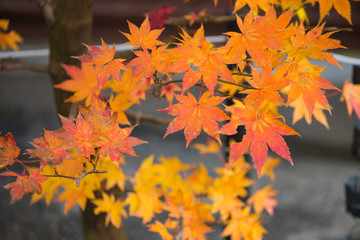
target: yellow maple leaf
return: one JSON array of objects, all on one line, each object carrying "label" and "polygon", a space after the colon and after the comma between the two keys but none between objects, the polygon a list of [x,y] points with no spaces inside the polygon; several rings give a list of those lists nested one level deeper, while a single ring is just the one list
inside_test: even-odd
[{"label": "yellow maple leaf", "polygon": [[121,225],[121,216],[127,216],[127,214],[124,208],[124,203],[119,200],[120,199],[115,199],[114,195],[110,195],[110,196],[104,192],[102,194],[102,199],[97,199],[92,201],[96,206],[94,210],[94,214],[97,215],[102,212],[106,213],[105,220],[105,224],[106,226],[111,222],[118,229]]},{"label": "yellow maple leaf", "polygon": [[215,154],[219,153],[221,149],[220,150],[220,145],[216,140],[209,138],[207,138],[207,144],[193,144],[192,147],[193,148],[198,150],[201,155],[211,153]]},{"label": "yellow maple leaf", "polygon": [[19,47],[18,49],[17,43],[19,43],[23,42],[23,40],[21,36],[16,32],[13,30],[7,33],[8,28],[9,24],[9,20],[7,19],[0,19],[0,44],[3,50],[6,51],[7,45],[15,51],[18,51]]},{"label": "yellow maple leaf", "polygon": [[275,176],[274,169],[281,161],[281,159],[280,158],[272,157],[268,157],[262,169],[261,176],[268,175],[271,181],[275,181]]},{"label": "yellow maple leaf", "polygon": [[[79,205],[82,210],[84,210],[86,206],[86,203],[88,199],[93,199],[95,198],[94,191],[96,190],[96,186],[92,184],[90,184],[85,181],[80,181],[80,186],[78,187],[76,186],[74,181],[72,180],[66,179],[67,181],[62,184],[64,191],[57,197],[57,201],[65,201],[64,209],[64,213],[67,214],[69,210],[75,206],[77,204]],[[95,175],[97,174],[92,174]]]}]

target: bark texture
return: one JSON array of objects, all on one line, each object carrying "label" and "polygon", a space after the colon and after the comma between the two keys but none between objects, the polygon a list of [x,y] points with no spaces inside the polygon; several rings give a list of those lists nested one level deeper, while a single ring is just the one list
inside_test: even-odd
[{"label": "bark texture", "polygon": [[[59,0],[56,10],[55,16],[55,20],[50,30],[50,71],[53,84],[58,84],[69,78],[61,65],[62,64],[79,65],[79,61],[71,56],[79,56],[86,52],[86,48],[82,43],[90,44],[93,18],[92,10],[93,0]],[[58,89],[54,89],[55,95],[55,99],[58,113],[68,117],[71,105],[68,103],[64,103],[64,100],[72,94]]]}]

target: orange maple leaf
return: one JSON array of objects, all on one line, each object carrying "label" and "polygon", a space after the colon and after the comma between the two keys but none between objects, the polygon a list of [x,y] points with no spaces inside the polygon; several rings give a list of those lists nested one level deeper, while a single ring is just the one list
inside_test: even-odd
[{"label": "orange maple leaf", "polygon": [[90,161],[90,155],[94,153],[94,149],[96,146],[96,142],[98,139],[97,137],[98,133],[94,130],[96,130],[94,126],[88,123],[80,113],[79,113],[77,117],[74,122],[67,118],[63,117],[59,115],[64,131],[61,135],[59,134],[60,139],[68,143],[68,147],[75,147],[78,151],[86,156]]},{"label": "orange maple leaf", "polygon": [[232,135],[237,133],[237,127],[240,125],[245,125],[246,133],[241,142],[232,144],[230,151],[230,160],[235,161],[238,159],[250,148],[250,153],[252,157],[259,176],[261,176],[261,172],[267,156],[268,146],[278,155],[292,163],[292,161],[288,147],[285,141],[281,135],[299,135],[296,131],[277,119],[282,116],[269,110],[269,106],[266,105],[256,110],[253,106],[246,104],[243,108],[237,107],[227,107],[227,110],[231,112],[231,118],[230,122],[224,125],[220,130],[222,134]]},{"label": "orange maple leaf", "polygon": [[248,89],[242,92],[247,94],[246,101],[255,103],[253,104],[256,109],[264,103],[272,103],[282,105],[283,101],[278,91],[282,88],[286,86],[287,82],[283,80],[285,79],[280,79],[271,75],[272,71],[271,63],[266,67],[261,69],[261,75],[256,68],[252,67],[252,72],[253,78],[247,80],[250,85],[256,89]]},{"label": "orange maple leaf", "polygon": [[93,94],[98,96],[103,86],[98,85],[98,76],[101,70],[101,69],[88,64],[82,63],[81,68],[74,66],[64,64],[62,65],[67,73],[71,78],[61,83],[54,86],[54,87],[59,88],[66,91],[74,92],[75,93],[69,98],[65,101],[72,102],[77,102],[86,99],[86,106],[90,105],[91,98]]},{"label": "orange maple leaf", "polygon": [[171,240],[175,238],[169,233],[169,232],[164,224],[158,221],[155,221],[155,223],[147,225],[147,226],[149,229],[149,231],[155,232],[159,233],[162,239],[165,240]]},{"label": "orange maple leaf", "polygon": [[341,100],[346,102],[347,109],[349,116],[351,116],[353,109],[359,120],[360,118],[360,85],[358,84],[353,84],[348,81],[350,80],[346,80],[343,87],[343,91],[342,95]]},{"label": "orange maple leaf", "polygon": [[313,115],[315,117],[315,119],[328,129],[330,128],[325,114],[323,110],[327,110],[317,102],[315,102],[314,111],[313,109],[312,115],[309,112],[304,101],[302,96],[301,96],[291,103],[289,106],[294,108],[292,125],[293,124],[294,124],[303,118],[306,120],[307,124],[311,124]]},{"label": "orange maple leaf", "polygon": [[12,204],[21,199],[26,194],[40,193],[42,189],[40,183],[48,179],[44,176],[40,174],[40,169],[38,169],[34,171],[29,175],[25,175],[25,170],[22,174],[18,174],[16,173],[11,171],[7,171],[0,174],[0,175],[5,176],[17,176],[17,177],[16,181],[8,184],[3,187],[6,189],[11,189],[10,192],[11,196],[11,200],[10,204]]},{"label": "orange maple leaf", "polygon": [[321,77],[320,74],[325,68],[311,65],[309,61],[305,59],[301,61],[296,63],[292,66],[290,65],[288,73],[285,77],[289,82],[289,86],[287,90],[288,99],[287,100],[287,104],[290,104],[300,97],[302,96],[309,114],[312,115],[314,110],[315,104],[318,103],[326,110],[330,111],[330,106],[323,90],[323,89],[327,90],[331,89],[338,90],[336,87],[327,80]]},{"label": "orange maple leaf", "polygon": [[57,137],[59,131],[50,131],[44,129],[44,137],[35,138],[31,143],[35,149],[27,149],[26,152],[31,158],[36,158],[40,159],[40,165],[43,166],[47,165],[48,163],[57,164],[61,163],[64,159],[68,157],[69,154],[64,147],[64,142]]},{"label": "orange maple leaf", "polygon": [[255,16],[250,11],[243,20],[238,16],[236,16],[237,24],[241,32],[242,33],[234,32],[225,33],[230,37],[224,47],[229,50],[229,54],[236,60],[237,64],[243,65],[243,62],[246,57],[246,50],[255,61],[260,62],[265,62],[265,54],[264,49],[266,48],[276,50],[282,50],[282,46],[293,31],[292,28],[286,28],[290,21],[293,13],[293,11],[289,11],[285,12],[277,18],[274,8],[272,6],[267,12],[265,16]]},{"label": "orange maple leaf", "polygon": [[16,143],[11,133],[7,133],[7,135],[5,136],[0,136],[0,169],[4,168],[9,165],[11,165],[15,163],[15,159],[19,156],[20,152],[20,148],[16,146]]},{"label": "orange maple leaf", "polygon": [[271,184],[270,184],[265,187],[261,189],[256,191],[253,195],[248,201],[249,204],[253,204],[255,212],[255,213],[259,214],[265,209],[272,217],[274,206],[275,208],[277,204],[277,200],[273,197],[277,194],[277,191],[273,189]]},{"label": "orange maple leaf", "polygon": [[352,24],[351,17],[351,6],[349,1],[347,0],[308,0],[309,3],[310,1],[313,5],[316,2],[320,3],[319,4],[320,17],[320,21],[324,19],[324,18],[330,11],[333,7],[334,7],[337,12],[343,17],[351,24]]},{"label": "orange maple leaf", "polygon": [[86,63],[98,65],[103,65],[111,61],[112,61],[113,58],[115,54],[115,45],[114,43],[110,50],[110,48],[105,42],[101,37],[102,48],[100,48],[96,46],[91,46],[84,44],[87,48],[90,54],[86,54],[75,58],[79,59],[81,62]]},{"label": "orange maple leaf", "polygon": [[149,21],[148,17],[147,15],[145,19],[143,22],[140,27],[141,28],[137,28],[132,22],[127,21],[129,26],[130,34],[128,33],[124,33],[120,31],[123,34],[128,38],[129,42],[126,43],[129,44],[136,48],[148,49],[152,49],[154,47],[158,45],[162,45],[163,43],[157,39],[163,30],[163,28],[161,29],[157,29],[151,30],[150,22]]},{"label": "orange maple leaf", "polygon": [[188,92],[188,96],[182,95],[175,95],[175,98],[180,102],[161,110],[173,116],[177,116],[169,125],[165,134],[164,138],[168,135],[178,131],[184,128],[184,132],[186,140],[186,148],[189,144],[189,143],[199,135],[201,131],[201,127],[208,134],[213,137],[220,143],[219,133],[215,133],[219,130],[218,126],[217,121],[223,121],[228,119],[228,116],[219,108],[215,106],[219,104],[226,98],[222,97],[210,97],[210,92],[208,91],[203,94],[198,102],[192,94]]},{"label": "orange maple leaf", "polygon": [[170,105],[172,104],[175,93],[175,92],[180,91],[181,91],[181,89],[177,84],[173,83],[166,85],[161,87],[160,97],[165,97],[169,104]]},{"label": "orange maple leaf", "polygon": [[[218,76],[230,82],[235,82],[230,71],[226,65],[226,63],[232,63],[227,56],[227,50],[220,48],[215,48],[214,45],[205,39],[203,26],[201,25],[192,38],[183,30],[182,39],[177,48],[173,49],[173,53],[179,58],[167,68],[170,72],[181,73],[186,72],[183,78],[182,93],[183,93],[198,82],[202,77],[202,79],[212,95],[214,95],[214,90],[217,83]],[[198,67],[195,71],[193,67]]]},{"label": "orange maple leaf", "polygon": [[339,40],[328,38],[335,32],[328,32],[322,35],[323,29],[325,24],[319,25],[306,32],[302,22],[297,29],[296,27],[296,33],[290,37],[291,41],[289,44],[285,44],[284,47],[285,50],[288,54],[287,61],[293,61],[298,62],[305,58],[310,58],[323,61],[325,59],[330,63],[342,68],[335,58],[329,53],[324,51],[339,48],[346,48],[341,45]]},{"label": "orange maple leaf", "polygon": [[133,130],[135,126],[124,128],[123,129],[116,125],[104,131],[104,137],[101,137],[99,144],[101,147],[99,154],[101,158],[109,155],[112,161],[119,162],[123,153],[127,154],[131,156],[137,156],[136,152],[134,151],[133,147],[147,142],[135,137],[129,136]]}]

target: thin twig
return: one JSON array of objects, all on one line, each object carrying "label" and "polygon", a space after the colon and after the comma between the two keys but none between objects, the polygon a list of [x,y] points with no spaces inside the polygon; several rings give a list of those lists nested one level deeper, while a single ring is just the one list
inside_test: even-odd
[{"label": "thin twig", "polygon": [[151,115],[140,112],[126,111],[125,112],[125,113],[129,119],[136,120],[134,121],[139,122],[143,121],[152,123],[162,125],[167,125],[172,121],[169,119],[162,118],[158,117],[155,117]]},{"label": "thin twig", "polygon": [[49,73],[49,69],[48,65],[44,65],[27,62],[21,60],[16,58],[6,58],[0,60],[0,71],[2,71],[7,70],[5,71],[14,70],[21,70],[21,69],[25,70],[29,70],[38,72],[43,73]]},{"label": "thin twig", "polygon": [[[234,15],[228,15],[218,16],[210,15],[206,14],[205,16],[201,16],[193,23],[220,23],[231,22],[236,20],[236,16]],[[189,25],[190,21],[190,20],[185,18],[185,16],[182,16],[178,17],[170,17],[166,24],[169,25],[178,27],[179,26],[185,26]]]}]

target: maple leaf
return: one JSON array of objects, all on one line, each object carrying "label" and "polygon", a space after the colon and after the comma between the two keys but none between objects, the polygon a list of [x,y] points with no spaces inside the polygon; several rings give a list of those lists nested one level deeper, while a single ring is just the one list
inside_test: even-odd
[{"label": "maple leaf", "polygon": [[124,33],[120,31],[123,34],[128,38],[129,42],[126,43],[129,44],[136,48],[148,49],[152,49],[154,47],[158,45],[162,45],[163,43],[157,39],[163,30],[164,29],[159,29],[151,30],[150,24],[148,16],[147,15],[145,19],[143,22],[140,27],[141,28],[137,28],[132,22],[127,21],[129,26],[130,34],[128,33]]},{"label": "maple leaf", "polygon": [[255,14],[258,14],[258,10],[259,8],[265,12],[267,12],[270,8],[272,4],[278,4],[280,3],[276,0],[236,0],[234,6],[233,12],[235,13],[236,12],[242,8],[247,4],[250,8]]},{"label": "maple leaf", "polygon": [[165,225],[162,223],[158,221],[155,221],[155,223],[147,225],[148,229],[149,227],[149,231],[150,231],[159,233],[162,239],[165,240],[172,240],[174,238],[168,231]]},{"label": "maple leaf", "polygon": [[115,54],[115,45],[114,43],[110,50],[110,48],[105,42],[101,37],[102,48],[100,48],[96,46],[91,46],[84,44],[87,48],[90,54],[86,54],[82,56],[76,57],[75,58],[79,59],[81,62],[86,63],[98,65],[103,65],[111,61],[112,61],[113,58]]},{"label": "maple leaf", "polygon": [[279,90],[286,86],[287,82],[282,79],[275,77],[271,74],[272,70],[271,63],[266,67],[261,69],[261,75],[256,68],[252,67],[252,72],[253,78],[247,80],[250,85],[256,89],[248,89],[243,91],[243,93],[247,94],[246,101],[250,102],[254,102],[254,107],[257,108],[265,103],[271,103],[279,105],[283,105],[283,101],[278,91]]},{"label": "maple leaf", "polygon": [[118,96],[123,100],[120,102],[127,102],[131,103],[140,104],[140,99],[145,100],[145,92],[149,89],[149,85],[146,82],[144,77],[134,75],[132,70],[131,68],[128,70],[123,72],[122,77],[121,75],[121,80],[112,79],[106,84],[104,88],[111,88],[113,92],[117,93],[117,94],[116,98]]},{"label": "maple leaf", "polygon": [[231,239],[254,239],[259,240],[263,238],[263,234],[267,232],[266,231],[259,222],[259,214],[252,214],[250,206],[247,206],[241,209],[234,209],[232,212],[231,218],[229,219],[227,224],[221,235],[222,236],[231,236]]},{"label": "maple leaf", "polygon": [[322,89],[330,90],[329,89],[339,90],[327,80],[321,77],[320,74],[325,68],[311,65],[309,61],[305,59],[301,61],[296,63],[292,67],[291,64],[288,73],[285,78],[289,79],[289,85],[287,89],[287,96],[288,94],[287,104],[290,104],[298,98],[302,96],[309,114],[312,115],[316,102],[320,104],[326,110],[330,111],[330,106],[323,90]]},{"label": "maple leaf", "polygon": [[3,187],[6,189],[11,189],[10,192],[11,196],[11,200],[10,204],[13,204],[19,200],[26,194],[40,193],[42,190],[40,183],[48,179],[44,176],[40,174],[40,169],[38,169],[31,172],[30,175],[25,175],[25,171],[20,175],[16,173],[11,171],[7,171],[0,174],[0,175],[5,176],[17,176],[17,177],[16,181],[8,184]]},{"label": "maple leaf", "polygon": [[102,199],[96,199],[92,201],[96,206],[94,209],[94,214],[97,215],[102,212],[106,213],[105,220],[105,224],[106,226],[111,222],[118,229],[121,225],[121,215],[126,217],[128,215],[127,214],[123,207],[124,205],[119,199],[115,199],[114,195],[110,195],[110,196],[104,192],[102,192]]},{"label": "maple leaf", "polygon": [[66,91],[75,92],[70,98],[66,99],[66,101],[71,102],[77,102],[86,99],[86,105],[88,106],[90,103],[92,95],[96,95],[98,96],[103,86],[98,86],[98,74],[100,73],[101,69],[88,64],[82,63],[81,68],[74,66],[62,64],[63,67],[67,73],[71,78],[71,79],[66,80],[61,83],[54,86],[54,87],[59,88]]},{"label": "maple leaf", "polygon": [[277,193],[277,191],[273,189],[271,184],[268,185],[261,189],[256,191],[251,198],[249,198],[248,202],[249,204],[253,204],[255,212],[255,213],[259,214],[265,209],[272,217],[273,213],[273,208],[277,205],[277,201],[274,197]]},{"label": "maple leaf", "polygon": [[212,153],[216,154],[220,152],[221,150],[219,143],[210,138],[207,138],[207,145],[203,144],[193,144],[193,148],[198,150],[201,155],[205,154]]},{"label": "maple leaf", "polygon": [[26,152],[31,158],[37,158],[41,160],[40,165],[43,166],[47,165],[49,163],[57,164],[61,163],[64,159],[68,157],[69,153],[66,151],[65,142],[59,139],[57,136],[59,133],[59,131],[51,131],[44,129],[44,137],[36,138],[31,143],[35,149],[27,149]]},{"label": "maple leaf", "polygon": [[266,160],[265,164],[264,164],[262,169],[261,176],[268,175],[271,181],[275,181],[275,177],[274,168],[282,161],[278,158],[270,157],[269,156]]},{"label": "maple leaf", "polygon": [[206,16],[206,9],[201,10],[197,15],[193,10],[190,14],[188,14],[183,17],[189,21],[189,26],[192,26],[195,22],[196,21],[200,19],[201,18]]},{"label": "maple leaf", "polygon": [[18,51],[19,47],[18,49],[17,43],[19,43],[23,42],[23,40],[21,36],[16,32],[13,30],[9,31],[11,32],[6,32],[8,29],[9,24],[9,20],[7,19],[0,19],[0,44],[3,50],[5,51],[7,47],[8,46],[14,50],[14,51]]},{"label": "maple leaf", "polygon": [[142,223],[144,224],[148,222],[153,218],[154,214],[161,213],[162,211],[163,203],[159,200],[160,196],[158,192],[154,191],[149,192],[145,194],[145,193],[138,192],[140,193],[129,193],[125,201],[125,204],[129,204],[129,209],[130,214],[143,219]]},{"label": "maple leaf", "polygon": [[77,203],[83,211],[84,210],[85,210],[87,200],[90,199],[94,199],[95,197],[94,192],[96,189],[96,185],[85,181],[80,181],[80,183],[79,187],[76,186],[73,180],[70,180],[66,179],[67,181],[62,184],[62,188],[65,190],[57,197],[56,201],[65,201],[64,210],[64,214],[67,214],[69,210],[75,206]]},{"label": "maple leaf", "polygon": [[215,169],[218,175],[210,186],[209,189],[209,197],[213,202],[211,210],[214,214],[215,213],[219,212],[222,221],[226,221],[229,217],[234,209],[240,208],[244,206],[244,202],[240,199],[248,195],[247,188],[253,184],[253,181],[246,176],[250,168],[249,164],[245,165],[246,163],[240,159],[241,160],[234,163],[234,164],[219,168]]},{"label": "maple leaf", "polygon": [[217,83],[218,76],[225,80],[232,82],[235,82],[229,69],[227,68],[226,63],[232,63],[227,56],[228,51],[222,48],[215,48],[214,45],[205,39],[203,26],[201,25],[192,38],[183,30],[182,38],[181,42],[177,44],[177,48],[173,49],[173,54],[178,56],[179,59],[169,66],[168,69],[170,72],[181,73],[186,72],[183,78],[182,93],[183,93],[198,82],[201,78],[211,93],[211,95],[214,95],[214,90]]},{"label": "maple leaf", "polygon": [[219,128],[218,127],[217,121],[223,121],[228,119],[228,116],[219,108],[215,106],[219,104],[226,98],[222,97],[210,97],[210,92],[208,91],[203,94],[198,102],[192,94],[188,92],[188,96],[182,95],[175,95],[175,98],[180,102],[161,110],[169,114],[177,117],[171,121],[163,138],[172,133],[176,132],[184,128],[184,132],[186,140],[186,146],[201,133],[201,127],[208,134],[213,137],[220,143],[220,138],[217,132]]},{"label": "maple leaf", "polygon": [[102,159],[102,165],[104,170],[105,168],[107,172],[106,175],[106,189],[110,189],[115,186],[117,186],[122,190],[124,191],[125,187],[125,179],[126,177],[122,170],[119,163],[123,163],[124,165],[124,162],[123,157],[119,162],[114,162],[109,158],[104,158],[107,159],[104,164],[104,159]]},{"label": "maple leaf", "polygon": [[181,89],[178,85],[174,83],[171,83],[161,87],[160,97],[165,97],[169,104],[170,105],[172,105],[173,99],[176,91],[181,91]]},{"label": "maple leaf", "polygon": [[231,118],[230,122],[224,125],[220,130],[223,134],[232,135],[236,133],[238,125],[245,125],[246,133],[241,142],[232,144],[230,150],[230,160],[235,161],[238,159],[250,148],[250,153],[252,157],[259,176],[261,175],[262,168],[266,160],[267,154],[268,146],[278,155],[292,163],[292,161],[288,147],[285,141],[281,135],[299,135],[296,131],[277,119],[282,116],[269,110],[267,105],[258,109],[255,108],[245,103],[244,107],[227,107],[227,110],[231,112]]},{"label": "maple leaf", "polygon": [[200,167],[193,171],[193,172],[187,179],[187,180],[191,186],[191,187],[195,192],[199,194],[203,193],[207,193],[208,189],[212,183],[212,179],[213,180],[209,175],[207,170],[203,163],[200,163]]},{"label": "maple leaf", "polygon": [[131,156],[137,156],[135,151],[134,151],[133,147],[148,142],[142,140],[138,138],[129,136],[131,133],[135,126],[124,128],[123,129],[117,126],[114,126],[104,132],[105,137],[101,137],[99,143],[101,147],[99,154],[101,158],[109,155],[112,161],[119,162],[121,158],[121,154],[123,153],[127,154]]},{"label": "maple leaf", "polygon": [[87,159],[83,157],[76,157],[72,159],[66,159],[62,161],[62,165],[61,174],[69,176],[74,177],[83,172],[84,170],[84,163],[87,162]]},{"label": "maple leaf", "polygon": [[326,110],[324,107],[317,102],[315,102],[315,105],[313,110],[312,115],[310,115],[302,96],[293,101],[289,106],[290,106],[294,108],[292,125],[293,124],[294,124],[303,118],[305,119],[308,124],[311,124],[312,120],[312,116],[314,116],[317,121],[319,122],[328,129],[330,128],[325,114],[323,111]]},{"label": "maple leaf", "polygon": [[[42,190],[41,193],[36,193],[32,194],[31,200],[30,203],[33,204],[43,198],[45,198],[45,202],[47,206],[49,206],[55,194],[58,194],[59,190],[59,187],[63,185],[64,181],[68,181],[61,178],[49,177],[45,180],[47,181],[40,182]],[[40,169],[42,175],[56,175],[55,171],[53,167],[49,165],[47,165]]]},{"label": "maple leaf", "polygon": [[0,136],[0,169],[4,168],[9,165],[11,165],[15,163],[15,159],[19,156],[20,152],[20,148],[16,146],[16,143],[11,133],[7,133],[6,136]]},{"label": "maple leaf", "polygon": [[91,101],[91,105],[88,107],[78,104],[80,114],[81,114],[87,123],[93,127],[93,129],[94,133],[98,133],[100,134],[107,129],[108,129],[117,124],[116,119],[116,114],[112,114],[108,105],[96,95],[93,95]]},{"label": "maple leaf", "polygon": [[349,1],[347,0],[328,0],[330,1],[324,0],[309,0],[313,5],[315,2],[319,2],[320,20],[320,21],[324,19],[324,18],[330,11],[333,7],[334,7],[337,12],[343,17],[351,24],[352,24],[351,17],[351,6]]},{"label": "maple leaf", "polygon": [[142,49],[138,51],[134,51],[134,53],[137,57],[130,61],[128,65],[130,67],[135,67],[133,74],[135,76],[152,77],[155,71],[161,72],[163,73],[167,73],[166,64],[167,58],[166,51],[167,45],[165,45],[157,48],[155,47],[152,48],[151,55],[148,50],[149,49]]},{"label": "maple leaf", "polygon": [[287,61],[293,61],[298,62],[305,58],[310,58],[323,61],[325,59],[330,63],[342,68],[335,58],[329,53],[323,51],[340,48],[346,48],[341,45],[339,40],[332,39],[328,38],[335,32],[329,32],[322,34],[323,29],[325,24],[319,25],[306,32],[303,24],[301,23],[297,29],[295,35],[290,37],[291,40],[290,44],[284,45],[284,49],[288,54]]},{"label": "maple leaf", "polygon": [[172,6],[168,7],[164,5],[159,8],[153,8],[152,11],[147,13],[146,15],[148,16],[150,23],[151,29],[162,28],[164,27],[173,11],[174,11],[176,7],[174,6]]},{"label": "maple leaf", "polygon": [[94,126],[88,123],[80,113],[79,113],[77,117],[74,122],[71,120],[60,115],[59,116],[63,127],[64,133],[58,136],[64,141],[69,143],[69,146],[75,147],[77,149],[82,153],[90,160],[90,155],[94,153],[94,148],[96,147],[96,143],[98,139],[98,134]]},{"label": "maple leaf", "polygon": [[341,99],[343,101],[345,100],[349,116],[351,116],[353,109],[359,120],[360,118],[360,85],[358,84],[353,84],[347,80],[346,80],[343,87],[343,91]]},{"label": "maple leaf", "polygon": [[292,28],[286,28],[290,21],[293,13],[292,10],[283,13],[277,19],[274,8],[272,7],[267,11],[266,15],[261,17],[255,16],[250,12],[247,14],[243,20],[238,16],[236,16],[237,24],[241,32],[242,33],[234,32],[225,33],[230,37],[224,47],[229,50],[229,55],[235,59],[237,64],[244,65],[244,60],[246,57],[246,50],[256,62],[265,62],[265,48],[276,50],[282,50],[282,46],[286,41],[286,40],[292,33]]}]

